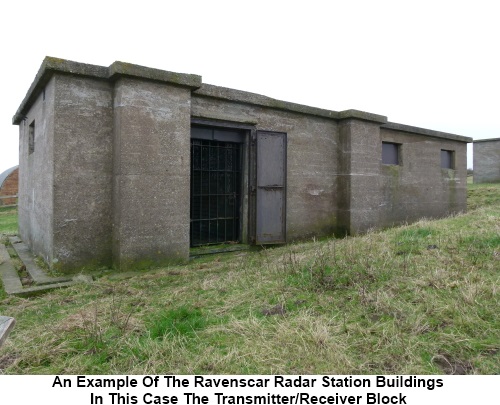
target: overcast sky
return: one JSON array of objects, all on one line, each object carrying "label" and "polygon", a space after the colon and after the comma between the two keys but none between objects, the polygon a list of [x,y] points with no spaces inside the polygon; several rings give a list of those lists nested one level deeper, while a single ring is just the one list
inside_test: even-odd
[{"label": "overcast sky", "polygon": [[[390,121],[463,135],[479,139],[500,137],[500,25],[495,1],[386,1],[382,0],[362,1],[275,1],[271,0],[229,1],[206,0],[202,1],[109,1],[3,0],[0,4],[1,71],[2,91],[0,114],[0,172],[18,163],[18,127],[12,125],[12,117],[20,104],[46,55],[106,66],[117,60],[176,72],[200,74],[206,83],[249,91],[284,100],[332,110],[358,109],[387,116]],[[472,163],[469,147],[469,168]]]}]

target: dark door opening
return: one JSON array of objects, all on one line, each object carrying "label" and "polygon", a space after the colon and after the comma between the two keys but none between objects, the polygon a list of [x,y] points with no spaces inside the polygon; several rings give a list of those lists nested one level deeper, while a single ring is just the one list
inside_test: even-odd
[{"label": "dark door opening", "polygon": [[[213,133],[220,131],[209,128],[193,128],[193,135],[198,135],[201,139],[191,138],[191,203],[190,240],[191,246],[239,242],[240,238],[240,215],[242,158],[241,157],[242,148],[240,143],[217,140]],[[230,135],[229,130],[225,135]]]}]

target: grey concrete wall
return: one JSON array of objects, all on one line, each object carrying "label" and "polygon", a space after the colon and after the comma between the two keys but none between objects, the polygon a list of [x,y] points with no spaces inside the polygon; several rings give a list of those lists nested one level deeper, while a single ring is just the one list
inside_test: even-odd
[{"label": "grey concrete wall", "polygon": [[[430,218],[437,218],[466,210],[466,143],[392,130],[381,128],[381,141],[392,142],[400,144],[400,156],[401,160],[399,165],[385,165],[381,163],[381,152],[379,156],[380,173],[379,186],[382,194],[380,204],[379,219],[379,226],[384,227],[402,223],[415,221],[423,217]],[[454,151],[455,161],[455,169],[441,169],[441,149]]]},{"label": "grey concrete wall", "polygon": [[500,182],[500,138],[494,138],[496,139],[474,141],[473,148],[473,179],[474,183],[489,183]]},{"label": "grey concrete wall", "polygon": [[[187,259],[189,254],[190,192],[190,131],[192,118],[241,124],[259,130],[287,133],[287,241],[315,236],[364,232],[371,228],[388,226],[425,217],[440,217],[466,209],[466,143],[469,138],[391,123],[383,116],[352,110],[336,112],[284,102],[253,94],[201,84],[200,76],[185,75],[116,62],[108,68],[47,58],[12,121],[20,127],[20,183],[19,216],[21,237],[52,266],[67,270],[86,266],[113,265],[121,269],[163,264]],[[397,166],[381,164],[382,141],[401,143],[401,162]],[[441,169],[441,149],[454,151],[454,169]],[[29,125],[35,119],[35,153],[28,155]]]},{"label": "grey concrete wall", "polygon": [[342,175],[338,177],[340,203],[339,210],[339,231],[351,234],[361,233],[379,226],[379,211],[381,198],[379,177],[381,149],[380,134],[380,123],[373,122],[356,119],[346,119],[340,121],[340,134],[341,146],[338,153]]},{"label": "grey concrete wall", "polygon": [[195,91],[192,100],[192,117],[227,121],[244,124],[252,124],[259,130],[282,132],[287,133],[287,225],[287,240],[303,239],[312,236],[332,235],[337,228],[337,202],[338,193],[336,180],[339,168],[337,156],[338,142],[338,129],[336,121],[327,118],[243,103],[237,103],[227,100],[204,96]]},{"label": "grey concrete wall", "polygon": [[[55,79],[53,78],[44,86],[44,90],[34,100],[31,107],[19,125],[19,198],[18,202],[19,222],[19,229],[21,237],[34,253],[44,258],[48,263],[52,263],[53,253],[53,218],[54,214],[53,197],[53,184],[54,116],[55,94]],[[35,148],[33,153],[29,155],[29,125],[35,120]]]},{"label": "grey concrete wall", "polygon": [[191,93],[189,89],[166,84],[121,77],[115,84],[114,113],[114,178],[113,205],[114,225],[113,236],[114,244],[113,249],[115,266],[124,269],[160,264],[177,260],[187,260],[189,253],[190,196],[190,131]]},{"label": "grey concrete wall", "polygon": [[54,254],[52,262],[54,267],[69,270],[84,266],[103,265],[110,266],[112,262],[112,172],[113,168],[112,149],[113,123],[113,87],[109,82],[92,78],[55,75],[55,118],[53,151],[54,157],[54,219]]}]

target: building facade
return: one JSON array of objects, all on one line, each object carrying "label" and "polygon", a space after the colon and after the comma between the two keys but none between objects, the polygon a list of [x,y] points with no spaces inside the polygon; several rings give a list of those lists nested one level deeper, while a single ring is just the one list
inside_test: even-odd
[{"label": "building facade", "polygon": [[19,229],[23,240],[53,267],[69,271],[87,266],[103,265],[126,269],[187,260],[190,246],[226,243],[275,244],[317,236],[355,234],[419,219],[440,217],[466,210],[466,145],[471,138],[388,122],[387,117],[355,110],[337,112],[290,103],[251,93],[204,84],[200,76],[176,73],[117,62],[107,68],[48,57],[44,61],[33,83],[13,119],[14,124],[19,125],[20,147]]},{"label": "building facade", "polygon": [[473,179],[474,183],[495,183],[500,182],[500,138],[491,138],[493,139],[474,140],[473,145],[473,172],[474,170]]}]

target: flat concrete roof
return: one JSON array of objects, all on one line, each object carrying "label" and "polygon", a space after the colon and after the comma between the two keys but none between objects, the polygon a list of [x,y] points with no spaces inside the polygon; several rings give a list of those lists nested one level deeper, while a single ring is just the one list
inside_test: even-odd
[{"label": "flat concrete roof", "polygon": [[483,139],[477,140],[473,140],[473,143],[486,142],[496,142],[500,141],[500,138],[490,138],[488,139]]},{"label": "flat concrete roof", "polygon": [[405,132],[444,139],[454,140],[455,141],[471,143],[473,140],[472,138],[454,134],[438,131],[417,127],[407,125],[398,123],[389,122],[381,126],[381,128]]},{"label": "flat concrete roof", "polygon": [[13,124],[19,125],[29,108],[54,73],[68,74],[91,77],[104,80],[115,80],[119,77],[124,76],[169,83],[190,88],[193,92],[193,96],[214,98],[238,103],[255,105],[279,110],[288,111],[338,120],[349,119],[357,119],[379,123],[383,128],[462,142],[472,142],[472,138],[421,128],[389,122],[386,116],[352,109],[338,112],[275,99],[265,96],[249,92],[221,87],[202,83],[202,77],[198,75],[178,73],[116,61],[108,67],[82,63],[46,56],[33,82],[13,118]]},{"label": "flat concrete roof", "polygon": [[190,74],[185,74],[167,71],[116,61],[108,67],[88,64],[51,57],[46,57],[42,63],[36,76],[25,97],[21,103],[12,120],[13,124],[18,125],[24,117],[25,114],[40,92],[50,79],[55,72],[80,76],[83,76],[106,80],[114,80],[121,76],[134,77],[150,80],[170,83],[195,89],[201,86],[201,76]]},{"label": "flat concrete roof", "polygon": [[349,110],[338,112],[285,101],[272,98],[254,93],[207,84],[203,84],[200,88],[193,91],[193,95],[197,96],[214,98],[239,103],[266,107],[285,111],[289,111],[338,120],[343,119],[354,118],[382,123],[387,123],[387,117],[380,115],[357,110]]}]

